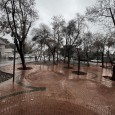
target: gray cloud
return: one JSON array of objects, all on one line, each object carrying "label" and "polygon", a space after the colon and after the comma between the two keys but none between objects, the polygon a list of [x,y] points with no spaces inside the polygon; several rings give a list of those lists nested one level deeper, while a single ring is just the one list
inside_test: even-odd
[{"label": "gray cloud", "polygon": [[51,18],[56,15],[62,15],[67,21],[74,17],[77,12],[78,14],[78,12],[82,14],[84,14],[86,7],[89,6],[94,3],[95,0],[36,0],[36,7],[39,11],[39,14],[40,18],[38,22],[40,23],[42,22],[48,24],[51,22]]}]

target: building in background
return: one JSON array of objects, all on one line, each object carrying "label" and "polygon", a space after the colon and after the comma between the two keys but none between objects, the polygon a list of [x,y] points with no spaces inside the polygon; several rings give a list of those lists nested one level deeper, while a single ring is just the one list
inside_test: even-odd
[{"label": "building in background", "polygon": [[5,53],[5,49],[6,43],[0,39],[0,58],[3,57],[4,57]]},{"label": "building in background", "polygon": [[13,56],[13,50],[14,52],[13,48],[11,48],[9,44],[10,44],[6,39],[0,38],[0,58],[7,58],[11,56]]}]

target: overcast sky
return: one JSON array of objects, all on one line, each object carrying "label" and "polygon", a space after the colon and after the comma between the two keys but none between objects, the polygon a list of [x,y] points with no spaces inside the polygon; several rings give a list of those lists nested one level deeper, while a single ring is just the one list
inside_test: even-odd
[{"label": "overcast sky", "polygon": [[65,19],[67,21],[75,17],[75,14],[78,13],[85,14],[86,7],[87,7],[93,4],[94,2],[95,4],[95,0],[36,0],[36,8],[38,9],[39,13],[39,18],[38,23],[42,23],[41,22],[45,23],[49,25],[51,23],[51,19],[53,16],[62,15]]}]

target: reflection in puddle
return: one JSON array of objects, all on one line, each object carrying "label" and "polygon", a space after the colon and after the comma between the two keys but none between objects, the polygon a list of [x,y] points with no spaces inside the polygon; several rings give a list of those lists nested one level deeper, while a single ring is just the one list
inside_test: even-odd
[{"label": "reflection in puddle", "polygon": [[112,76],[112,72],[111,69],[103,69],[102,72],[102,76]]},{"label": "reflection in puddle", "polygon": [[[113,87],[115,84],[113,81],[106,78],[102,77],[101,82],[102,84],[108,87]],[[111,76],[110,77],[112,76],[112,72],[111,69],[103,69],[102,72],[102,76],[109,76],[107,77]]]},{"label": "reflection in puddle", "polygon": [[101,83],[106,86],[109,87],[113,87],[114,85],[113,86],[113,81],[110,80],[103,77],[102,76],[102,80]]},{"label": "reflection in puddle", "polygon": [[69,80],[74,79],[76,79],[74,78],[76,77],[71,74],[69,74],[68,79],[71,79]]},{"label": "reflection in puddle", "polygon": [[[81,70],[79,70],[88,74],[84,75],[78,75],[72,72],[73,71],[77,71],[77,67],[74,66],[73,69],[71,69],[63,68],[66,66],[62,64],[57,64],[59,65],[37,65],[36,68],[42,72],[43,72],[43,76],[45,73],[46,72],[54,72],[56,74],[61,75],[59,76],[64,75],[67,80],[72,80],[87,79],[91,79],[89,80],[93,79],[99,82],[108,87],[110,87],[115,86],[111,80],[107,80],[107,79],[101,77],[101,76],[105,76],[106,75],[111,76],[111,69],[103,69],[99,67],[95,66],[97,67],[93,66],[89,67],[85,66],[81,67]],[[32,71],[34,72],[32,73],[36,73],[39,71],[34,71],[36,72]],[[38,76],[37,77],[36,75],[37,79],[39,79]],[[22,81],[24,83],[25,85],[25,81]],[[33,74],[31,77],[32,79]],[[55,76],[52,77],[56,78]],[[21,80],[21,79],[19,80],[20,82]],[[50,74],[46,75],[47,76]],[[50,76],[51,78],[51,75]]]},{"label": "reflection in puddle", "polygon": [[40,70],[41,71],[45,71],[43,72],[48,71],[52,72],[50,71],[57,73],[57,74],[61,74],[65,75],[65,76],[68,80],[81,79],[91,79],[95,77],[96,75],[93,73],[89,72],[89,70],[86,66],[84,69],[83,67],[81,71],[84,73],[87,73],[83,75],[78,75],[72,72],[72,71],[76,71],[77,69],[78,68],[68,69],[63,67],[66,67],[62,64],[63,65],[60,64],[58,65],[41,65],[39,66]]}]

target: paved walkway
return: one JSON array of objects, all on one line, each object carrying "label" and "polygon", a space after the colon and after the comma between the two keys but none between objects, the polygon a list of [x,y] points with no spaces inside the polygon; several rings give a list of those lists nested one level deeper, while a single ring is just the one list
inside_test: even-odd
[{"label": "paved walkway", "polygon": [[[81,69],[82,71],[87,72],[87,75],[82,75],[78,76],[78,75],[72,73],[72,71],[77,70],[76,66],[72,69],[68,69],[64,68],[62,64],[54,66],[48,65],[50,66],[34,64],[31,63],[26,66],[32,67],[34,69],[24,71],[16,69],[16,76],[14,84],[12,83],[12,79],[9,80],[4,82],[0,83],[0,115],[115,115],[115,82],[113,82],[102,77],[100,76],[104,75],[108,75],[111,76],[111,71],[108,69],[103,69],[102,71],[101,67],[96,68],[95,66],[92,66],[88,68],[84,66]],[[10,66],[6,66],[8,67],[4,67],[0,68],[0,70],[9,73],[13,72],[12,71],[12,67]],[[16,68],[20,67],[20,65],[17,65]]]}]

